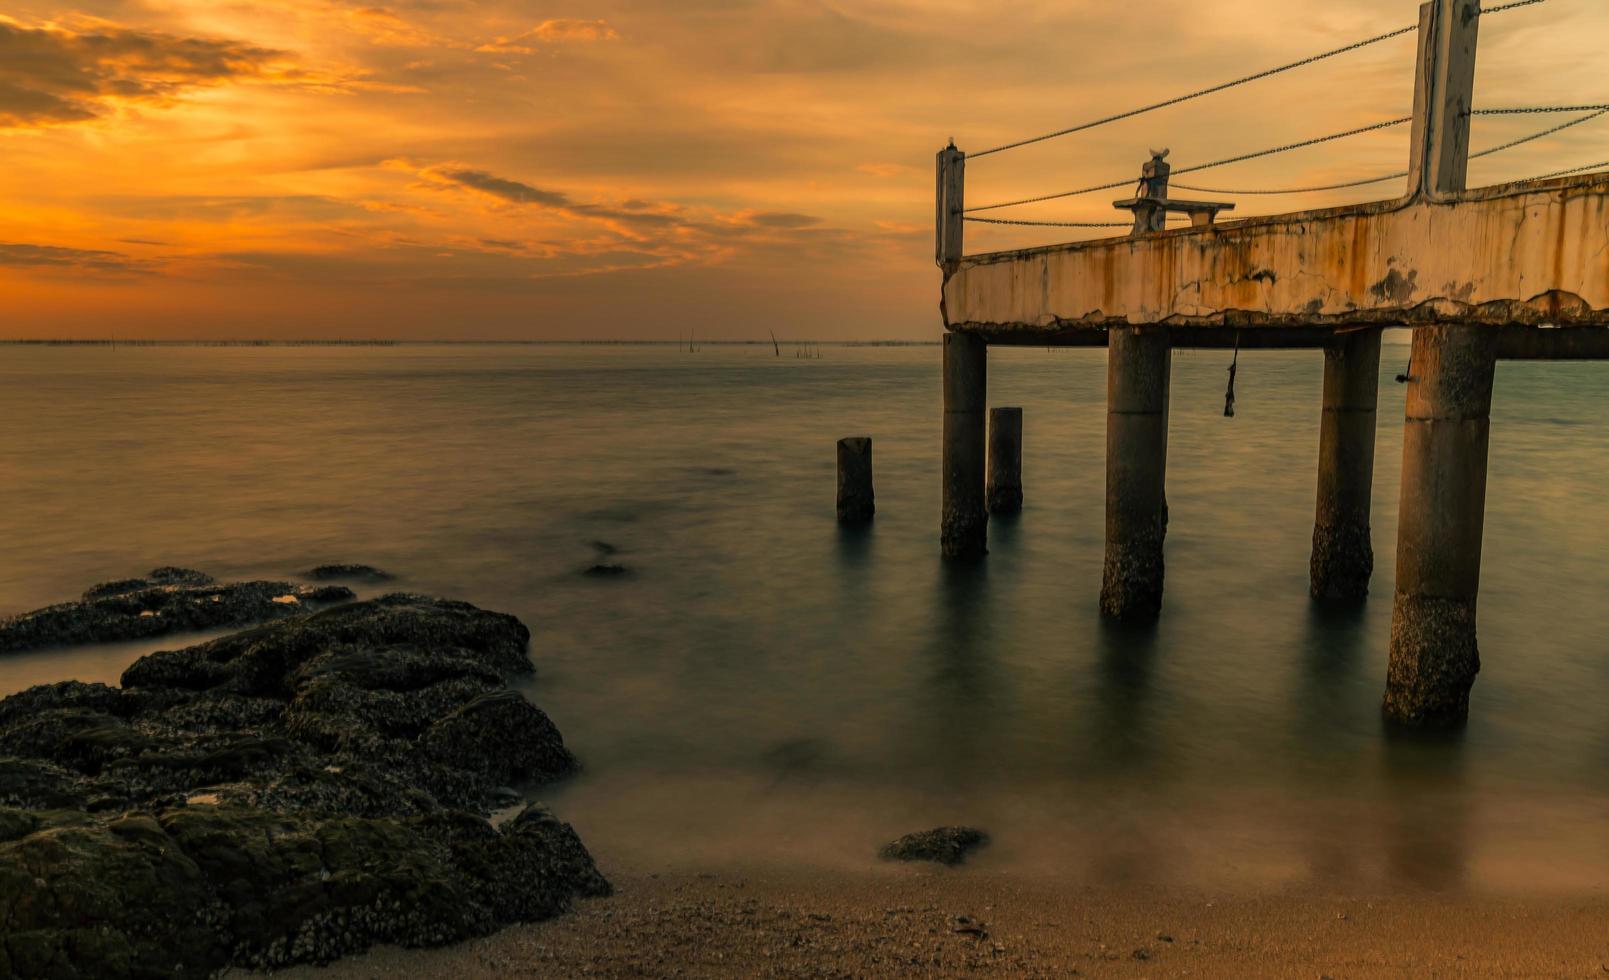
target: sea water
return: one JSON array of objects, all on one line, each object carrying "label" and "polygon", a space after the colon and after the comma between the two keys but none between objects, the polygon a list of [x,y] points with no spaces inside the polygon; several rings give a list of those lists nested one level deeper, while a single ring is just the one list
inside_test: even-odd
[{"label": "sea water", "polygon": [[[1222,417],[1228,352],[1176,352],[1172,387],[1166,606],[1155,628],[1122,628],[1101,622],[1105,364],[1103,350],[991,349],[989,402],[1024,407],[1024,513],[990,522],[988,559],[971,567],[939,559],[940,349],[822,346],[816,358],[763,346],[525,346],[0,348],[0,616],[71,598],[92,583],[179,563],[225,578],[284,577],[322,562],[368,562],[396,573],[397,586],[517,614],[532,629],[530,696],[551,715],[586,768],[580,777],[537,794],[576,826],[605,869],[870,868],[882,840],[944,823],[974,823],[995,837],[977,867],[1102,884],[1579,891],[1609,882],[1609,525],[1602,518],[1609,473],[1609,371],[1599,365],[1502,362],[1497,371],[1479,618],[1482,664],[1466,732],[1446,740],[1393,739],[1380,724],[1392,590],[1406,336],[1389,334],[1383,355],[1373,519],[1376,566],[1371,599],[1357,607],[1315,605],[1307,596],[1323,360],[1316,351],[1242,353],[1234,419]],[[113,682],[135,656],[190,640],[17,654],[0,661],[0,694],[63,678]],[[835,440],[851,434],[873,437],[878,515],[868,530],[834,523]],[[626,566],[623,577],[582,575],[598,561]]]}]

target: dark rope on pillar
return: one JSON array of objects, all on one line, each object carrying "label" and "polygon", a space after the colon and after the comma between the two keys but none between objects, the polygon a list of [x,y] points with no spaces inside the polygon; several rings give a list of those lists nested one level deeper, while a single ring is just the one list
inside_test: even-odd
[{"label": "dark rope on pillar", "polygon": [[1395,381],[1399,384],[1405,384],[1411,381],[1415,380],[1412,375],[1412,347],[1410,342],[1410,353],[1408,363],[1404,371],[1395,377]]},{"label": "dark rope on pillar", "polygon": [[1232,419],[1235,415],[1235,396],[1234,387],[1238,363],[1238,351],[1240,335],[1238,330],[1235,337],[1234,353],[1231,364],[1227,370],[1229,377],[1225,401],[1224,416]]}]

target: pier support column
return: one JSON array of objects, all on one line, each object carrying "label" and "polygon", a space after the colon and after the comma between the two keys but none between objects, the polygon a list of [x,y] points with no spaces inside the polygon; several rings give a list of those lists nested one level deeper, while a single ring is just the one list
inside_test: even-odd
[{"label": "pier support column", "polygon": [[987,505],[990,513],[1017,513],[1022,509],[1023,495],[1021,478],[1022,444],[1022,409],[1018,407],[997,407],[989,410],[988,450]]},{"label": "pier support column", "polygon": [[1417,328],[1414,333],[1407,396],[1395,590],[1384,714],[1389,721],[1420,728],[1456,727],[1467,719],[1469,693],[1479,668],[1476,634],[1476,609],[1482,544],[1491,397],[1496,364],[1493,330],[1471,325]]},{"label": "pier support column", "polygon": [[1108,380],[1106,542],[1101,604],[1102,614],[1119,619],[1154,619],[1160,613],[1164,574],[1163,547],[1167,518],[1165,492],[1168,405],[1172,348],[1167,328],[1156,327],[1111,329],[1108,336]]},{"label": "pier support column", "polygon": [[1367,595],[1373,568],[1370,516],[1375,445],[1381,330],[1372,329],[1337,335],[1324,352],[1325,361],[1315,524],[1310,565],[1310,585],[1313,598],[1360,599]]},{"label": "pier support column", "polygon": [[944,399],[941,540],[943,554],[948,558],[978,559],[987,553],[987,513],[985,507],[985,412],[987,396],[986,344],[981,338],[969,334],[945,333],[943,351],[943,385]]}]

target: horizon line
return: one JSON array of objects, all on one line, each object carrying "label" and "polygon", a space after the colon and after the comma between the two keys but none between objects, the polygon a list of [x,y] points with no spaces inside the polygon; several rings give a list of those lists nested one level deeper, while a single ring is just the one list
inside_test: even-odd
[{"label": "horizon line", "polygon": [[[388,338],[367,339],[265,338],[225,339],[189,338],[0,338],[0,346],[213,346],[217,347],[250,346],[408,346],[563,345],[599,346],[687,346],[689,339],[644,339],[622,338],[596,339],[455,339],[433,338],[414,339]],[[807,338],[774,341],[767,338],[752,340],[691,340],[695,346],[795,346],[803,344],[818,346],[938,346],[942,340],[869,339],[863,340],[819,340]]]}]

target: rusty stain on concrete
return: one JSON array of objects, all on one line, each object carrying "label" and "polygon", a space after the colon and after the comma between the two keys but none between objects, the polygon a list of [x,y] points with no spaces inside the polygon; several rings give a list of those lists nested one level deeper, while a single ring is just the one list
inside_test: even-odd
[{"label": "rusty stain on concrete", "polygon": [[1219,225],[967,257],[949,271],[943,286],[948,329],[1004,337],[1065,337],[1078,331],[1150,324],[1197,328],[1271,329],[1478,322],[1498,326],[1609,326],[1609,174],[1601,173],[1480,188],[1435,201],[1415,198],[1224,223]]}]

